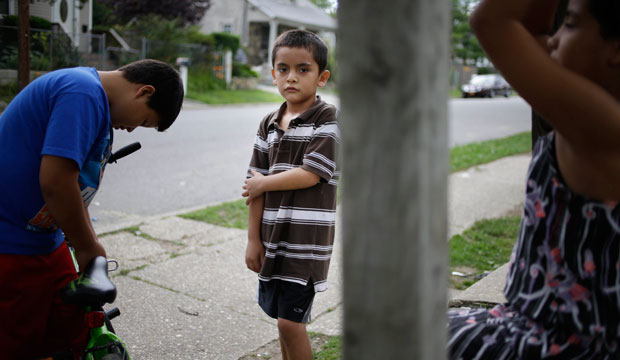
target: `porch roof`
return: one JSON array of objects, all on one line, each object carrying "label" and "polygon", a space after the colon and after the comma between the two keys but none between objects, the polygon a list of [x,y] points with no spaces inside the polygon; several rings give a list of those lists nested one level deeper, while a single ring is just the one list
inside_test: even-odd
[{"label": "porch roof", "polygon": [[280,21],[293,24],[304,27],[326,31],[335,31],[337,28],[336,20],[312,3],[301,0],[295,2],[288,0],[247,0],[248,2],[272,20]]}]

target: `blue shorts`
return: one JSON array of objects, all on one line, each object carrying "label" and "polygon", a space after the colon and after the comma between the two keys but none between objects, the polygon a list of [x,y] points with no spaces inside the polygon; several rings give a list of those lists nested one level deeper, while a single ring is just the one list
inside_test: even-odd
[{"label": "blue shorts", "polygon": [[310,313],[315,293],[313,284],[310,280],[306,286],[291,282],[274,279],[267,281],[259,281],[258,296],[258,303],[267,315],[275,319],[280,318],[299,323],[309,323],[311,319]]}]

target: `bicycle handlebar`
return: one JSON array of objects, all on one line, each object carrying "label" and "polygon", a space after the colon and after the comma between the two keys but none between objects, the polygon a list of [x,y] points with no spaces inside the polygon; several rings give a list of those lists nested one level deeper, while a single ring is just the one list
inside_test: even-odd
[{"label": "bicycle handlebar", "polygon": [[107,162],[108,163],[114,163],[118,160],[140,149],[142,145],[138,142],[134,142],[134,143],[127,145],[123,147],[117,151],[111,154]]}]

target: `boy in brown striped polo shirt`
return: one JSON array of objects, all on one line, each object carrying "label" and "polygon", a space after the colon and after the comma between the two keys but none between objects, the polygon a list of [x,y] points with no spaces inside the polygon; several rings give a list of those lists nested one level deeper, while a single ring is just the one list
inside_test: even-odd
[{"label": "boy in brown striped polo shirt", "polygon": [[243,187],[249,210],[248,244],[246,251],[247,268],[259,273],[258,303],[269,316],[277,319],[283,359],[312,359],[312,354],[306,330],[315,293],[327,289],[326,279],[333,246],[337,187],[339,175],[336,165],[336,146],[339,140],[339,131],[335,116],[336,108],[323,102],[316,94],[317,87],[323,87],[330,76],[327,66],[327,47],[317,35],[303,30],[291,30],[280,35],[274,45],[272,54],[273,82],[285,100],[280,109],[269,114],[263,119],[258,130],[247,179]]}]

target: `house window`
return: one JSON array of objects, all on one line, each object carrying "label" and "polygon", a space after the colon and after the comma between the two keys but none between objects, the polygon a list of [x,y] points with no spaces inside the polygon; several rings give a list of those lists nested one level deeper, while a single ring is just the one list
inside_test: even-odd
[{"label": "house window", "polygon": [[8,15],[9,13],[9,0],[0,0],[0,15]]},{"label": "house window", "polygon": [[66,0],[61,0],[60,6],[59,8],[60,14],[60,18],[63,23],[64,23],[67,21],[68,13],[68,5]]},{"label": "house window", "polygon": [[226,33],[232,33],[232,24],[228,23],[224,23],[222,27],[222,31]]}]

